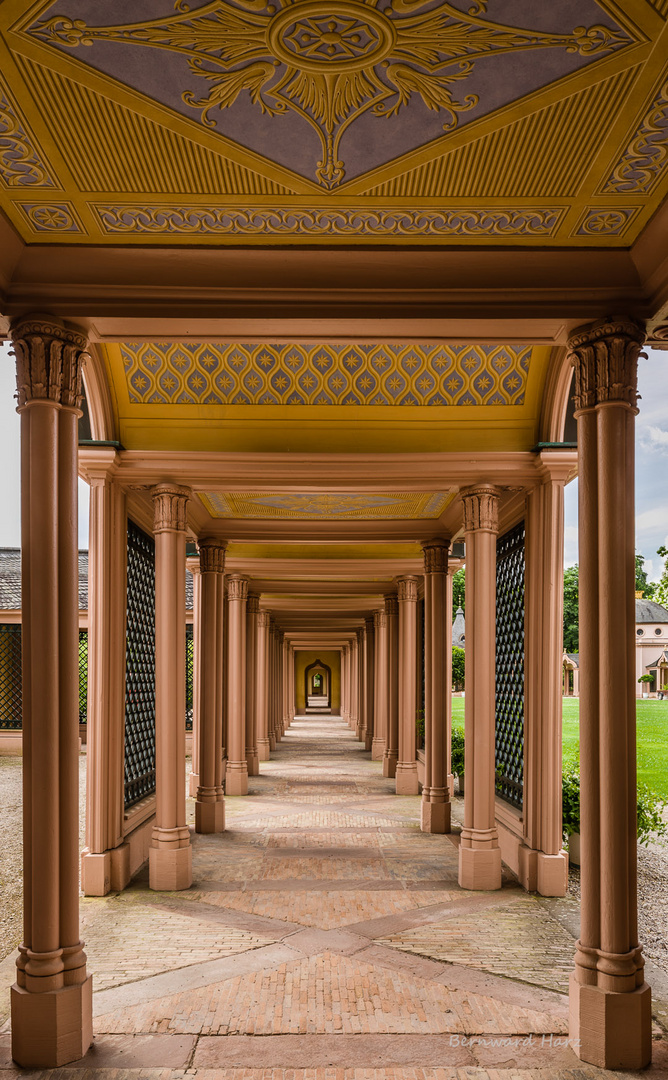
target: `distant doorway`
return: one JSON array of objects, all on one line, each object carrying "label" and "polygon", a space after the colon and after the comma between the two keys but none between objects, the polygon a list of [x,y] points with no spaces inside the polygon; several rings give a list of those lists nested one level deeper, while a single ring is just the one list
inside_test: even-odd
[{"label": "distant doorway", "polygon": [[331,667],[317,659],[305,669],[305,691],[306,713],[331,713],[331,693],[332,679]]}]

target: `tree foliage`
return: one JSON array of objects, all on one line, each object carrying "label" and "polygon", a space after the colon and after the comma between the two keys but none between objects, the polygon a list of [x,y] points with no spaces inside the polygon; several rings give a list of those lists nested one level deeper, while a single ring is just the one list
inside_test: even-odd
[{"label": "tree foliage", "polygon": [[652,596],[653,600],[665,607],[668,607],[668,548],[662,545],[657,551],[657,554],[661,556],[665,561],[662,575],[660,580],[653,588],[654,590]]},{"label": "tree foliage", "polygon": [[[645,557],[636,553],[635,558],[635,586],[636,592],[640,592],[644,598],[653,598],[656,590],[656,585],[648,581],[647,571],[644,569]],[[661,548],[658,553],[661,554]]]},{"label": "tree foliage", "polygon": [[456,646],[452,646],[452,682],[454,688],[459,690],[464,688],[465,680],[465,650]]},{"label": "tree foliage", "polygon": [[579,592],[579,568],[577,564],[564,570],[564,601],[563,624],[563,634],[564,650],[569,653],[577,653],[579,649],[579,612],[578,608]]},{"label": "tree foliage", "polygon": [[453,575],[453,609],[452,614],[454,619],[459,606],[465,611],[465,570],[463,567]]}]

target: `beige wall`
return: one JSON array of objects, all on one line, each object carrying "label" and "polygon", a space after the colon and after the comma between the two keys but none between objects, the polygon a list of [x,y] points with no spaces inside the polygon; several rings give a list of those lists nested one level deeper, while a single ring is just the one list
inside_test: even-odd
[{"label": "beige wall", "polygon": [[341,700],[341,654],[337,651],[296,651],[295,656],[295,705],[297,714],[303,713],[305,708],[305,669],[319,659],[329,667],[332,673],[331,704],[332,713],[336,714],[340,712]]}]

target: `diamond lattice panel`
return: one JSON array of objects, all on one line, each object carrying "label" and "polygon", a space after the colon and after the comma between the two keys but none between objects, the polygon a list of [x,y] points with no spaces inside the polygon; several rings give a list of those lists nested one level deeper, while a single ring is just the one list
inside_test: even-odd
[{"label": "diamond lattice panel", "polygon": [[497,545],[496,616],[496,791],[500,797],[519,808],[523,805],[524,735],[524,658],[525,578],[525,524],[523,522],[499,539]]},{"label": "diamond lattice panel", "polygon": [[126,663],[125,742],[125,807],[129,807],[155,790],[155,541],[132,522],[128,520],[127,547],[127,630]]}]

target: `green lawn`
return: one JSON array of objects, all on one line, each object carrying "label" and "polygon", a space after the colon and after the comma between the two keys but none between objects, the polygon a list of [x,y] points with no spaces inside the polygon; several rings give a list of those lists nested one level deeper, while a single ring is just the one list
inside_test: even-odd
[{"label": "green lawn", "polygon": [[[645,700],[639,699],[637,703],[638,778],[659,794],[668,799],[668,701]],[[563,759],[565,765],[574,762],[577,756],[579,741],[579,699],[564,698],[563,703]],[[453,701],[453,728],[464,728],[464,699],[455,697]]]}]

